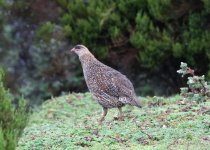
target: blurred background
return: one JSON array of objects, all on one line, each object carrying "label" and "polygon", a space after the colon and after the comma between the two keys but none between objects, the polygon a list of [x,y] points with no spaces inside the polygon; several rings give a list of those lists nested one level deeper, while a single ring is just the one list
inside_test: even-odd
[{"label": "blurred background", "polygon": [[0,64],[4,69],[6,73],[6,84],[12,93],[17,96],[22,94],[29,100],[31,104],[39,104],[52,96],[56,96],[71,92],[83,92],[87,91],[78,57],[70,53],[70,49],[76,44],[84,44],[89,48],[100,61],[118,70],[127,76],[134,84],[137,94],[143,96],[164,95],[168,96],[179,92],[179,88],[185,84],[184,80],[176,72],[179,68],[181,62],[187,62],[189,66],[195,69],[196,73],[200,75],[204,74],[209,81],[210,77],[210,0],[119,0],[115,1],[109,0],[100,1],[96,0],[0,0]]}]

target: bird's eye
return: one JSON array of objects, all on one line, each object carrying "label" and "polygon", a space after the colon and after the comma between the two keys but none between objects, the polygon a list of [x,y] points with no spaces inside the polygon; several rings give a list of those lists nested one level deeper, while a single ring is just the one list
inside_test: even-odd
[{"label": "bird's eye", "polygon": [[81,49],[81,46],[77,45],[76,44],[75,49]]}]

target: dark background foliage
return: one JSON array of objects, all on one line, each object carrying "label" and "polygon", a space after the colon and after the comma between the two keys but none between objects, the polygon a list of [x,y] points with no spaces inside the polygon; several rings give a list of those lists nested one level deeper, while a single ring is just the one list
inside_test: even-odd
[{"label": "dark background foliage", "polygon": [[75,92],[87,90],[82,75],[82,71],[78,60],[75,55],[70,54],[69,49],[75,44],[81,43],[87,46],[96,56],[101,61],[119,70],[128,76],[134,84],[139,95],[168,95],[178,92],[179,87],[183,85],[181,77],[177,75],[176,71],[179,67],[181,61],[187,62],[189,65],[194,67],[197,74],[205,74],[208,80],[210,76],[210,0],[156,0],[131,0],[127,1],[121,0],[113,1],[109,0],[103,1],[93,0],[89,1],[75,0],[28,0],[8,1],[0,0],[1,9],[0,22],[0,61],[7,73],[7,84],[15,95],[22,93],[32,101],[37,104],[44,99],[62,94],[62,92],[77,91]]}]

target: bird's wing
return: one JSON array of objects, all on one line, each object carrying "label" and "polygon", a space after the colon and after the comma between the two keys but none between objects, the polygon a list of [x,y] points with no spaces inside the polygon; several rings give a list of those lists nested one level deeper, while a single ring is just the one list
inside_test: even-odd
[{"label": "bird's wing", "polygon": [[134,95],[134,89],[132,84],[128,78],[127,80],[127,77],[119,72],[111,68],[107,68],[105,72],[105,75],[110,82],[108,83],[107,84],[108,88],[106,92],[108,93],[106,94],[109,94],[113,96],[116,96],[120,98],[121,97],[130,97],[133,93]]},{"label": "bird's wing", "polygon": [[126,76],[115,70],[111,70],[106,72],[107,76],[111,79],[111,81],[108,85],[109,89],[111,89],[111,91],[109,91],[109,94],[113,94],[115,97],[118,96],[118,100],[123,103],[126,104],[130,104],[138,107],[142,107],[141,104],[136,96],[133,85],[132,84],[128,78]]}]

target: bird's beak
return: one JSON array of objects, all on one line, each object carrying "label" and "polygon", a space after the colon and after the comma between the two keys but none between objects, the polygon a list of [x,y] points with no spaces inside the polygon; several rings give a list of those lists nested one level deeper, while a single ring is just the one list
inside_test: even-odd
[{"label": "bird's beak", "polygon": [[75,50],[77,49],[73,48],[72,47],[71,52],[74,52],[75,54]]}]

